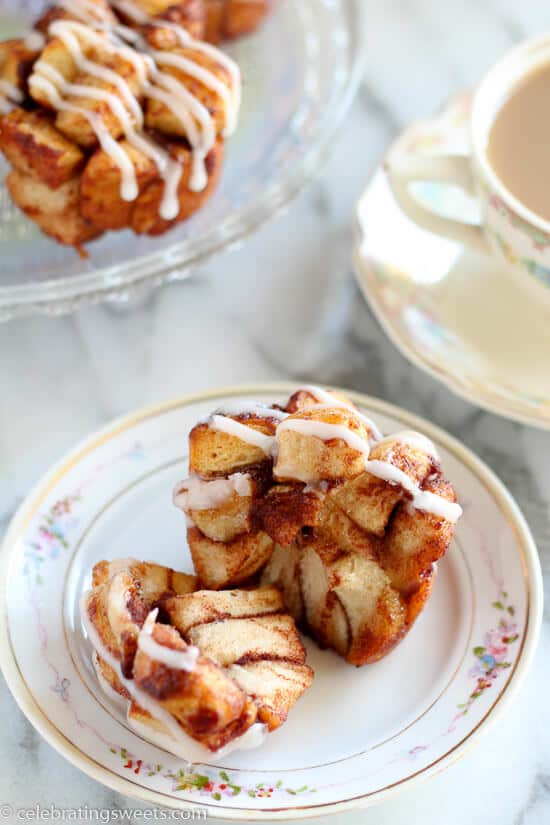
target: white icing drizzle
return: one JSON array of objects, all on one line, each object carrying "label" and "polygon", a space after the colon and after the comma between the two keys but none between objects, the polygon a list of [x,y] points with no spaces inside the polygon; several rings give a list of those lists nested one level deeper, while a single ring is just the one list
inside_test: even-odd
[{"label": "white icing drizzle", "polygon": [[[288,429],[324,441],[339,439],[364,456],[366,470],[389,483],[401,486],[411,497],[410,506],[454,523],[461,517],[462,509],[459,504],[447,500],[439,495],[423,490],[411,480],[407,474],[387,460],[369,459],[373,445],[397,443],[406,444],[428,455],[435,461],[439,462],[439,455],[432,441],[420,433],[407,429],[384,438],[376,424],[347,403],[337,398],[327,391],[314,385],[304,385],[301,390],[310,394],[319,401],[318,409],[343,408],[351,410],[357,418],[362,421],[373,435],[369,442],[345,425],[295,417],[253,401],[229,402],[207,419],[210,427],[241,439],[262,449],[277,460],[279,435]],[[248,414],[260,417],[278,419],[275,437],[267,436],[227,416]],[[312,479],[302,474],[292,461],[283,468],[278,461],[276,465],[277,476],[285,478],[292,478],[307,484],[306,492],[315,492],[320,496],[324,492],[318,485],[312,486]],[[180,485],[175,494],[185,496],[177,505],[184,509],[192,509],[188,503],[188,490]],[[220,496],[224,495],[223,501],[231,493],[224,485],[220,487]],[[206,502],[213,500],[206,495]]]},{"label": "white icing drizzle", "polygon": [[215,411],[215,414],[234,416],[245,415],[250,415],[262,419],[272,419],[282,421],[289,417],[288,413],[251,400],[244,400],[242,401],[229,401]]},{"label": "white icing drizzle", "polygon": [[415,509],[440,517],[452,523],[456,523],[463,513],[462,507],[457,503],[451,502],[438,495],[428,491],[417,489],[414,494],[412,503]]},{"label": "white icing drizzle", "polygon": [[404,471],[387,461],[374,459],[365,461],[365,469],[373,475],[389,483],[401,486],[404,490],[412,495],[417,488],[415,484]]},{"label": "white icing drizzle", "polygon": [[[422,490],[402,471],[388,461],[370,460],[371,446],[389,444],[395,442],[406,444],[428,455],[435,461],[439,461],[439,455],[432,441],[422,434],[415,431],[406,430],[383,437],[375,423],[356,410],[349,404],[320,387],[313,385],[304,385],[301,390],[310,394],[319,402],[318,408],[344,408],[352,410],[374,434],[374,440],[368,445],[356,434],[343,425],[338,425],[301,419],[291,419],[277,427],[277,435],[286,429],[291,429],[306,435],[315,436],[325,441],[334,438],[341,438],[353,449],[358,450],[365,455],[365,468],[372,474],[390,483],[398,485],[411,495],[411,506],[417,509],[456,523],[463,511],[459,504],[448,501],[437,494]],[[285,468],[283,475],[288,476],[290,468]],[[297,480],[309,482],[308,478],[300,478],[296,476]]]},{"label": "white icing drizzle", "polygon": [[301,390],[308,393],[318,400],[318,408],[332,408],[337,407],[350,410],[364,423],[368,430],[372,432],[375,441],[382,440],[383,436],[374,421],[363,414],[352,405],[337,397],[328,391],[315,385],[304,385]]},{"label": "white icing drizzle", "polygon": [[176,486],[173,499],[176,506],[185,512],[192,510],[205,510],[214,509],[221,506],[235,494],[242,497],[250,496],[252,494],[251,477],[246,473],[234,473],[225,478],[206,480],[195,474],[191,475],[188,479]]},{"label": "white icing drizzle", "polygon": [[291,430],[306,436],[312,436],[320,439],[325,442],[334,439],[343,440],[351,449],[355,450],[368,457],[370,450],[369,443],[358,434],[350,429],[344,424],[336,424],[308,419],[290,418],[281,423],[277,429],[277,436],[284,431]]},{"label": "white icing drizzle", "polygon": [[220,749],[214,754],[191,738],[187,736],[188,740],[181,745],[168,735],[153,729],[139,720],[128,716],[128,723],[140,736],[161,748],[193,764],[208,762],[213,757],[222,758],[237,750],[248,750],[256,748],[263,744],[267,736],[267,726],[260,723],[255,723],[242,735]]},{"label": "white icing drizzle", "polygon": [[[231,78],[229,87],[212,72],[186,56],[178,55],[168,51],[162,52],[150,52],[157,65],[171,65],[200,81],[205,86],[218,94],[224,103],[225,125],[222,133],[224,137],[229,137],[236,129],[241,101],[241,91],[242,87],[240,70],[235,61],[214,46],[195,39],[180,25],[160,19],[155,19],[149,16],[131,0],[112,0],[111,5],[140,25],[150,24],[170,30],[175,34],[180,45],[209,56],[226,70]],[[200,121],[205,134],[204,143],[205,147],[190,139],[198,158],[202,155],[203,161],[215,142],[215,130],[212,138],[213,120],[207,109],[195,99],[200,108],[195,115]],[[197,182],[201,176],[197,171]]]},{"label": "white icing drizzle", "polygon": [[271,456],[277,439],[273,436],[269,436],[230,418],[222,415],[214,414],[209,420],[209,426],[214,430],[224,432],[261,449],[267,455]]},{"label": "white icing drizzle", "polygon": [[365,466],[367,471],[373,475],[389,483],[398,485],[411,495],[411,505],[416,509],[445,519],[452,523],[456,523],[462,514],[462,509],[459,504],[451,502],[436,494],[423,490],[410,479],[403,471],[386,461],[374,460],[367,460]]},{"label": "white icing drizzle", "polygon": [[163,664],[172,669],[192,672],[196,667],[199,655],[199,649],[194,646],[189,646],[184,650],[176,650],[159,644],[153,637],[153,631],[158,615],[158,609],[154,609],[148,616],[138,637],[138,649],[151,659]]},{"label": "white icing drizzle", "polygon": [[[168,21],[152,19],[131,0],[111,0],[111,5],[138,24],[144,25],[153,23],[174,32],[181,46],[190,46],[195,50],[211,57],[226,69],[231,79],[231,86],[228,90],[224,83],[220,89],[220,81],[213,74],[202,67],[201,77],[204,83],[212,88],[220,94],[225,104],[226,123],[223,134],[227,137],[233,133],[236,127],[238,114],[241,102],[241,91],[242,87],[240,70],[235,61],[211,44],[196,40],[181,26]],[[192,68],[192,72],[196,70]]]},{"label": "white icing drizzle", "polygon": [[[229,88],[217,77],[211,72],[189,58],[179,54],[175,54],[171,52],[165,52],[153,51],[152,56],[158,66],[167,65],[176,68],[200,81],[203,84],[218,94],[224,102],[226,113],[226,120],[230,121],[226,126],[223,133],[227,137],[233,131],[232,108],[232,97]],[[209,118],[210,129],[214,129],[213,120]]]},{"label": "white icing drizzle", "polygon": [[110,21],[109,9],[101,3],[94,2],[94,0],[56,0],[55,5],[61,8],[82,20],[89,25],[100,22],[106,22]]},{"label": "white icing drizzle", "polygon": [[134,201],[138,194],[138,190],[134,166],[128,155],[116,140],[112,137],[103,120],[93,112],[66,101],[62,98],[60,92],[76,94],[81,92],[84,97],[108,101],[117,99],[116,107],[124,108],[116,96],[98,89],[90,87],[67,83],[59,72],[48,64],[39,60],[35,67],[35,72],[31,79],[33,87],[41,91],[56,110],[69,112],[80,115],[87,119],[96,134],[103,149],[113,160],[121,171],[121,197],[126,201]]},{"label": "white icing drizzle", "polygon": [[130,715],[130,710],[128,707],[127,720],[129,725],[140,737],[162,749],[179,757],[188,763],[201,763],[209,760],[213,756],[210,752],[190,737],[187,737],[188,742],[184,740],[185,733],[180,739],[175,739],[167,732],[162,732],[155,729],[141,720]]},{"label": "white icing drizzle", "polygon": [[128,571],[121,571],[111,575],[109,586],[108,619],[113,626],[126,627],[129,625],[132,629],[136,626],[128,609],[129,600],[128,575]]},{"label": "white icing drizzle", "polygon": [[145,66],[141,57],[124,45],[118,49],[95,31],[75,21],[56,21],[50,28],[51,33],[62,41],[79,69],[116,87],[121,97],[109,91],[66,81],[60,73],[43,60],[37,61],[31,81],[32,86],[41,89],[57,109],[84,115],[96,133],[101,144],[117,165],[121,173],[121,197],[128,202],[135,200],[139,193],[134,165],[126,152],[112,136],[102,120],[94,113],[69,103],[60,96],[72,95],[104,101],[118,120],[129,143],[154,161],[165,182],[164,196],[160,209],[160,215],[167,220],[175,218],[179,211],[177,189],[182,172],[181,165],[172,160],[168,152],[142,133],[136,131],[132,118],[140,129],[143,125],[143,115],[141,107],[126,81],[116,72],[86,58],[77,35],[87,43],[105,48],[112,53],[118,50],[122,56],[128,58],[137,69],[144,86]]},{"label": "white icing drizzle", "polygon": [[396,442],[406,444],[419,451],[425,453],[435,461],[439,461],[439,456],[435,446],[432,441],[425,436],[418,432],[405,430],[385,437],[378,442],[379,446]]},{"label": "white icing drizzle", "polygon": [[[75,21],[61,20],[53,23],[49,29],[49,33],[60,40],[65,46],[78,69],[97,78],[115,86],[139,127],[143,127],[143,114],[140,104],[132,92],[127,82],[115,71],[87,58],[83,53],[80,38],[88,44],[106,49],[111,53],[115,53],[116,49],[104,35],[100,35],[91,28]],[[131,50],[127,47],[122,47],[117,50],[124,56]],[[120,120],[119,111],[113,110]]]},{"label": "white icing drizzle", "polygon": [[165,726],[176,741],[186,735],[172,715],[167,712],[158,702],[137,687],[133,681],[123,676],[119,661],[108,649],[103,643],[89,617],[87,609],[91,593],[83,593],[81,604],[81,618],[87,634],[93,647],[100,657],[112,668],[120,682],[134,700],[145,710]]},{"label": "white icing drizzle", "polygon": [[[79,70],[116,88],[118,94],[102,89],[68,82],[58,71],[43,60],[37,62],[30,80],[31,87],[45,95],[55,109],[84,116],[96,134],[102,148],[119,168],[121,175],[121,198],[132,203],[139,195],[135,168],[128,154],[112,136],[100,116],[70,102],[67,97],[76,96],[103,101],[119,122],[126,140],[155,163],[164,182],[164,195],[158,212],[164,220],[175,220],[180,210],[178,190],[183,172],[182,162],[176,160],[159,144],[143,133],[143,113],[140,102],[126,81],[116,72],[85,56],[82,44],[95,46],[126,59],[135,68],[139,84],[139,94],[158,101],[167,107],[181,124],[192,149],[192,165],[189,182],[190,191],[202,191],[208,184],[206,159],[217,139],[215,121],[208,109],[174,76],[160,67],[171,66],[182,71],[216,93],[223,100],[225,112],[224,136],[228,136],[236,128],[241,99],[241,81],[239,68],[231,59],[212,46],[196,40],[181,26],[150,17],[131,2],[111,3],[140,25],[148,23],[174,31],[180,44],[190,50],[208,55],[228,71],[230,79],[229,87],[209,69],[198,64],[189,53],[185,56],[166,51],[153,51],[139,34],[125,26],[113,22],[107,10],[88,0],[69,0],[58,4],[79,20],[54,20],[48,32],[63,42]],[[140,49],[139,53],[128,44]]]},{"label": "white icing drizzle", "polygon": [[129,724],[148,740],[191,763],[206,762],[214,756],[223,756],[237,749],[246,749],[261,745],[267,734],[267,726],[256,722],[242,735],[214,754],[195,740],[184,731],[173,716],[154,699],[136,686],[133,680],[127,679],[122,675],[120,663],[103,644],[88,615],[88,607],[91,591],[83,593],[80,602],[81,619],[87,635],[97,655],[107,663],[114,671],[121,684],[139,706],[145,710],[165,728],[166,733],[161,733],[127,716]]}]

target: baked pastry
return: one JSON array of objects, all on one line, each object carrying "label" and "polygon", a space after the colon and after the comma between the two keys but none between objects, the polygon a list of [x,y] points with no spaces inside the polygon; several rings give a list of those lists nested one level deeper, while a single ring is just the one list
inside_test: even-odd
[{"label": "baked pastry", "polygon": [[233,39],[250,33],[257,29],[272,8],[275,0],[205,0],[206,24],[205,39],[216,44],[225,39]]},{"label": "baked pastry", "polygon": [[305,650],[293,620],[286,612],[280,591],[269,585],[249,590],[201,591],[168,599],[164,606],[165,613],[171,624],[189,644],[195,645],[202,654],[217,664],[254,703],[259,721],[272,732],[285,721],[291,708],[312,683],[314,673],[306,663]]},{"label": "baked pastry", "polygon": [[229,405],[213,414],[207,422],[198,423],[189,436],[189,459],[190,477],[175,489],[175,504],[186,512],[189,520],[187,536],[195,570],[202,584],[209,589],[219,589],[237,585],[250,579],[265,565],[274,550],[274,541],[255,518],[255,507],[267,492],[272,483],[272,452],[277,425],[286,415],[282,412],[253,402],[234,410]]},{"label": "baked pastry", "polygon": [[362,415],[346,397],[315,387],[306,387],[293,395],[283,410],[250,402],[226,407],[195,427],[190,434],[190,478],[175,489],[175,504],[185,511],[188,521],[188,540],[198,577],[205,587],[220,589],[256,576],[281,588],[288,609],[300,626],[324,646],[332,648],[354,665],[370,664],[387,654],[406,634],[427,601],[434,582],[435,564],[449,548],[461,510],[452,485],[444,478],[435,446],[421,434],[407,431],[383,438],[375,423]]},{"label": "baked pastry", "polygon": [[[112,562],[102,561],[93,568],[92,590],[85,597],[85,607],[83,611],[87,625],[93,625],[93,634],[101,643],[94,643],[96,672],[103,686],[108,685],[111,691],[126,699],[130,697],[123,685],[122,678],[131,679],[139,632],[146,618],[152,610],[160,606],[163,600],[171,596],[193,592],[197,585],[196,577],[174,571],[160,565],[129,558]],[[117,666],[108,664],[114,657]],[[101,648],[105,655],[98,655]]]},{"label": "baked pastry", "polygon": [[220,3],[192,0],[60,0],[39,19],[29,37],[0,43],[0,149],[13,168],[6,183],[14,202],[47,234],[63,244],[79,246],[109,230],[132,229],[136,234],[161,235],[199,210],[215,191],[222,171],[225,142],[237,126],[241,94],[240,70],[235,62],[206,40],[236,35],[251,28],[267,10],[269,3],[236,0]]},{"label": "baked pastry", "polygon": [[292,618],[285,612],[281,592],[269,586],[243,591],[212,592],[196,591],[197,579],[153,564],[128,559],[109,563],[101,561],[94,569],[92,590],[83,595],[81,605],[82,620],[94,650],[94,664],[103,691],[126,707],[128,723],[147,739],[189,761],[202,761],[215,754],[260,745],[268,732],[280,726],[299,697],[312,683],[313,673],[305,662],[305,651]]}]

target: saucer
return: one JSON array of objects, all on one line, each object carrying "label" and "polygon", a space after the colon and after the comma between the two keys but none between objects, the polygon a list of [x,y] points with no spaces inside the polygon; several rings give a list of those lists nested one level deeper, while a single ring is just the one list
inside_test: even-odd
[{"label": "saucer", "polygon": [[283,402],[297,387],[279,385],[231,389],[179,400],[120,419],[86,441],[52,469],[23,504],[9,528],[2,554],[3,583],[0,593],[0,663],[10,689],[23,712],[48,742],[82,771],[116,791],[151,803],[182,809],[205,808],[212,817],[227,820],[293,820],[370,805],[441,770],[463,754],[507,708],[529,668],[539,635],[543,599],[540,567],[535,545],[518,507],[492,472],[461,444],[426,421],[379,400],[351,393],[350,397],[385,430],[420,429],[436,443],[446,475],[453,481],[464,509],[452,548],[439,564],[433,595],[411,632],[391,654],[378,663],[358,669],[306,639],[308,659],[316,674],[312,688],[295,705],[286,724],[269,736],[262,748],[212,758],[208,764],[190,765],[139,737],[127,724],[121,709],[101,692],[90,661],[90,648],[81,626],[78,608],[79,594],[90,586],[91,567],[99,560],[132,555],[191,572],[183,516],[172,506],[171,489],[187,472],[186,437],[197,421],[230,399],[255,398],[266,403]]},{"label": "saucer", "polygon": [[[458,244],[421,229],[404,215],[395,200],[382,168],[376,171],[357,206],[358,239],[354,256],[357,279],[362,292],[387,335],[404,356],[470,402],[499,415],[541,428],[550,428],[550,371],[547,364],[550,347],[550,303],[539,302],[513,271],[492,258],[471,253]],[[435,121],[432,135],[426,136],[426,126],[422,123],[422,152],[458,152],[467,141],[468,95],[463,95],[452,102]],[[425,183],[416,193],[442,214],[459,215],[475,219],[473,205],[463,194],[449,187]]]}]

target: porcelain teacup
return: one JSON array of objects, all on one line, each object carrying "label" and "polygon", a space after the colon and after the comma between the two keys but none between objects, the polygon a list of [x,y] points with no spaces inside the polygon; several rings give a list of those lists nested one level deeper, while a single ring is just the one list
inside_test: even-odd
[{"label": "porcelain teacup", "polygon": [[[490,69],[475,91],[468,116],[467,142],[462,146],[458,135],[456,153],[437,152],[437,135],[441,133],[441,119],[413,124],[396,143],[386,159],[385,167],[394,195],[407,216],[423,228],[461,243],[466,247],[485,254],[496,255],[523,277],[527,276],[532,283],[543,285],[546,298],[550,297],[550,223],[532,211],[510,192],[489,161],[487,149],[491,127],[501,106],[522,79],[550,60],[550,34],[521,44],[508,53]],[[474,197],[479,207],[479,223],[433,212],[415,193],[414,184],[419,181],[458,186]],[[453,123],[447,123],[445,146],[452,144]],[[455,127],[463,130],[463,123]]]}]

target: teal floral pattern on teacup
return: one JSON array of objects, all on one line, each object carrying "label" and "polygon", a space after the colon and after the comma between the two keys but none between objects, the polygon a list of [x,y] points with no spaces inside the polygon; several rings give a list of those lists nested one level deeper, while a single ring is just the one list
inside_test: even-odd
[{"label": "teal floral pattern on teacup", "polygon": [[[521,218],[496,194],[491,194],[488,200],[489,211],[487,225],[487,231],[493,243],[507,263],[520,268],[547,286],[550,286],[550,235],[544,232]],[[518,250],[527,248],[526,254],[520,254]],[[502,227],[503,221],[508,231],[504,231]],[[491,219],[491,211],[493,214],[493,223]],[[512,233],[515,239],[509,237]]]}]

